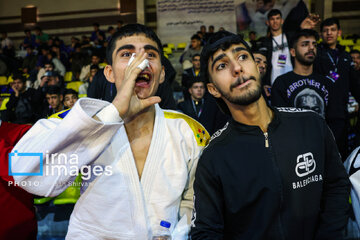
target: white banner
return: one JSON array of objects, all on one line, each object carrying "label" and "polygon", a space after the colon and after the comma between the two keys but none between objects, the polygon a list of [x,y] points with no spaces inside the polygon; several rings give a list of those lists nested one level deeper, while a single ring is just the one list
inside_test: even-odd
[{"label": "white banner", "polygon": [[176,44],[181,42],[185,42],[188,44],[192,35],[199,31],[201,25],[205,25],[208,31],[208,26],[213,25],[217,32],[221,26],[227,30],[236,33],[236,22],[234,6],[234,0],[217,0],[213,1],[205,0],[157,0],[157,32],[163,44],[164,43],[172,43]]}]

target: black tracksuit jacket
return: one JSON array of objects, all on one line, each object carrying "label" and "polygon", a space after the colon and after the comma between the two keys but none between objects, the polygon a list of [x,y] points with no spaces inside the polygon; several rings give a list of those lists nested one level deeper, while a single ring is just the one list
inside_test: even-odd
[{"label": "black tracksuit jacket", "polygon": [[348,200],[350,189],[350,182],[340,159],[334,139],[323,118],[311,111],[304,112],[297,109],[281,108],[274,110],[274,118],[269,125],[267,135],[263,133],[259,127],[245,125],[230,119],[228,126],[214,134],[213,138],[203,152],[197,167],[194,186],[194,197],[195,205],[192,222],[191,234],[192,240],[203,239],[244,239],[252,240],[263,239],[280,240],[284,239],[295,240],[328,239],[340,240],[348,218]]}]

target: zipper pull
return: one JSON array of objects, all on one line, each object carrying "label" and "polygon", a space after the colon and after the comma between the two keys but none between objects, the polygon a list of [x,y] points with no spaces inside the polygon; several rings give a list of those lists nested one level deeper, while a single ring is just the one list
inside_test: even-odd
[{"label": "zipper pull", "polygon": [[266,132],[264,133],[265,141],[265,147],[268,148],[269,146],[268,133]]}]

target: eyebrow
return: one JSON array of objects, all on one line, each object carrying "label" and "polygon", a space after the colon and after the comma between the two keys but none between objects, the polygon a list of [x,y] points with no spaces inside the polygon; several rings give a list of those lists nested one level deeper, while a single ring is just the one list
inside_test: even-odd
[{"label": "eyebrow", "polygon": [[155,47],[151,45],[145,45],[144,48],[146,50],[153,50],[157,52],[159,54],[160,54],[159,50]]},{"label": "eyebrow", "polygon": [[211,64],[211,69],[213,69],[213,68],[216,63],[216,62],[220,60],[226,56],[227,55],[223,53],[221,54],[214,59],[212,65]]},{"label": "eyebrow", "polygon": [[[214,59],[212,65],[211,64],[211,68],[212,70],[216,62],[220,60],[226,56],[226,54],[222,53],[224,54],[221,54]],[[231,51],[233,52],[231,53],[237,53],[237,52],[245,50],[245,51],[249,52],[246,48],[242,47],[237,47]]]},{"label": "eyebrow", "polygon": [[[124,45],[120,47],[116,50],[116,54],[114,55],[117,55],[121,50],[125,49],[130,50],[134,50],[135,48],[135,46],[130,44],[126,44],[128,45]],[[159,50],[155,47],[151,45],[145,45],[144,48],[146,50],[153,50],[157,52],[159,54],[160,54]]]}]

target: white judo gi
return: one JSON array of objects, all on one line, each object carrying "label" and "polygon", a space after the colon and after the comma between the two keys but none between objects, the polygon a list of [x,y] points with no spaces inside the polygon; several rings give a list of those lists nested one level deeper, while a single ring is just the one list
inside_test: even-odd
[{"label": "white judo gi", "polygon": [[[98,166],[102,167],[111,166],[111,174],[105,174],[89,180],[89,185],[76,204],[70,220],[67,239],[150,239],[153,231],[163,219],[171,223],[171,230],[174,239],[183,239],[188,230],[187,220],[191,213],[193,205],[193,188],[194,174],[200,153],[209,140],[209,135],[201,124],[183,114],[172,111],[163,110],[155,104],[155,119],[153,135],[141,179],[139,177],[125,128],[123,123],[103,123],[95,120],[91,117],[110,103],[104,101],[87,98],[81,98],[63,120],[56,118],[38,121],[18,143],[13,150],[19,153],[43,153],[44,159],[43,172],[42,176],[14,176],[15,181],[22,181],[34,183],[38,182],[37,187],[32,184],[26,184],[23,188],[33,194],[44,196],[56,196],[66,189],[68,181],[73,181],[74,177],[64,174],[53,176],[44,176],[47,168],[46,154],[50,157],[52,153],[65,153],[68,158],[74,154],[78,156],[78,166],[88,165],[92,167]],[[27,157],[20,160],[15,159],[11,162],[12,172],[39,172],[39,162],[38,157]],[[73,163],[59,158],[68,171],[73,167]]]}]

